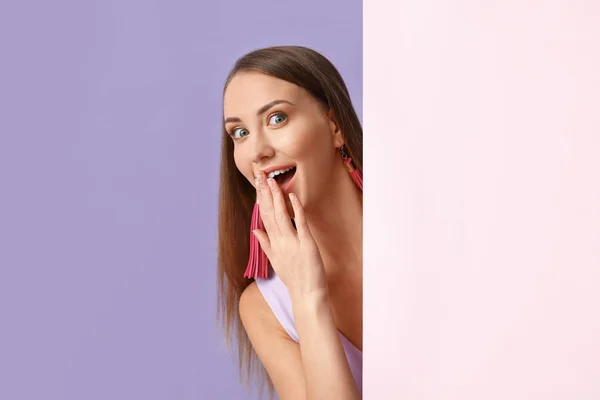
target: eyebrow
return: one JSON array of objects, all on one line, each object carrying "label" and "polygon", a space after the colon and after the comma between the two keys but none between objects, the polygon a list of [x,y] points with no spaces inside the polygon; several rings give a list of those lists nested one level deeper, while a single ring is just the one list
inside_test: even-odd
[{"label": "eyebrow", "polygon": [[[278,99],[280,100],[275,100],[270,102],[258,109],[256,115],[259,116],[271,108],[277,105],[285,103],[294,106],[294,104],[286,100]],[[241,122],[241,119],[237,117],[229,117],[224,120],[224,123],[237,122]]]}]

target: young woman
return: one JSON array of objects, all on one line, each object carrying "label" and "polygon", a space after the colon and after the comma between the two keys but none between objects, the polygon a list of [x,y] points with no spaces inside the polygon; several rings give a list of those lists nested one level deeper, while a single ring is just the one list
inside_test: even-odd
[{"label": "young woman", "polygon": [[[322,55],[303,46],[269,47],[249,53],[238,60],[226,81],[223,97],[223,132],[219,220],[219,289],[220,311],[225,318],[228,339],[232,330],[236,331],[241,367],[249,374],[257,355],[266,372],[270,391],[274,388],[281,400],[302,399],[360,399],[362,389],[362,129],[343,80],[334,66]],[[269,262],[268,276],[260,274],[262,251],[265,255],[262,268]]]}]

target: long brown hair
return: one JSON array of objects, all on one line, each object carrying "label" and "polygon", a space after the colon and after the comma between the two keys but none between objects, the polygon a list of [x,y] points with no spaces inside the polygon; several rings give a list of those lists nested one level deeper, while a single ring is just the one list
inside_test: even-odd
[{"label": "long brown hair", "polygon": [[[250,222],[256,195],[255,189],[236,167],[233,155],[234,145],[223,125],[221,156],[218,228],[218,300],[220,321],[224,324],[227,342],[231,344],[234,334],[237,345],[240,373],[244,383],[250,383],[251,376],[257,376],[260,388],[266,382],[271,396],[273,391],[272,383],[266,374],[253,349],[238,314],[238,302],[243,291],[253,282],[243,276],[249,258]],[[305,89],[328,110],[332,110],[344,137],[347,150],[358,169],[362,171],[362,127],[352,104],[348,90],[339,72],[329,60],[319,53],[306,47],[296,46],[276,46],[253,51],[240,58],[235,64],[225,82],[223,94],[235,75],[242,71],[253,71],[269,75],[294,84]]]}]

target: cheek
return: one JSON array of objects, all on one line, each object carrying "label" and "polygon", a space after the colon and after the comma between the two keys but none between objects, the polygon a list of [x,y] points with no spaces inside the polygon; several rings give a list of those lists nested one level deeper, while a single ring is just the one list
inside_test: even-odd
[{"label": "cheek", "polygon": [[311,169],[315,169],[318,171],[325,169],[331,164],[332,159],[331,155],[332,147],[331,142],[328,137],[328,131],[321,131],[315,132],[316,134],[311,135],[310,139],[301,147],[302,151],[300,158],[304,161],[309,163],[308,167]]},{"label": "cheek", "polygon": [[308,157],[310,158],[314,150],[315,146],[315,141],[311,134],[306,134],[304,131],[301,135],[295,132],[294,134],[289,136],[289,140],[285,145],[287,152],[291,157],[297,161],[300,161]]},{"label": "cheek", "polygon": [[330,146],[331,141],[329,132],[326,125],[323,124],[316,121],[312,121],[299,127],[294,134],[289,136],[290,138],[289,148],[293,149],[294,156],[303,159],[309,159],[312,161],[319,159],[326,153]]}]

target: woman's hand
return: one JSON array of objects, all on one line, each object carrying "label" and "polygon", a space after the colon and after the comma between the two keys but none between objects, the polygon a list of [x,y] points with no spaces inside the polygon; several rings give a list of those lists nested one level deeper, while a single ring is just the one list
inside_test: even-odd
[{"label": "woman's hand", "polygon": [[266,232],[259,229],[253,231],[276,273],[285,285],[292,296],[300,296],[326,293],[327,287],[324,266],[320,252],[307,224],[303,208],[298,198],[292,192],[289,196],[295,216],[294,220],[297,231],[293,227],[287,208],[284,196],[276,181],[272,178],[267,179],[263,171],[256,171],[256,179],[257,197],[260,209],[260,213]]},{"label": "woman's hand", "polygon": [[292,298],[294,319],[300,340],[300,351],[304,376],[303,382],[306,386],[307,398],[323,398],[327,393],[327,398],[344,399],[360,399],[361,395],[353,377],[329,303],[324,265],[320,252],[307,224],[303,208],[295,194],[290,194],[290,200],[294,212],[296,231],[293,226],[288,212],[284,195],[274,179],[267,180],[263,172],[259,171],[257,175],[257,197],[265,230],[255,230],[254,232],[262,248],[269,259],[273,268],[289,291]]}]

